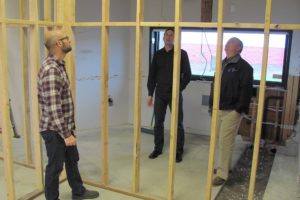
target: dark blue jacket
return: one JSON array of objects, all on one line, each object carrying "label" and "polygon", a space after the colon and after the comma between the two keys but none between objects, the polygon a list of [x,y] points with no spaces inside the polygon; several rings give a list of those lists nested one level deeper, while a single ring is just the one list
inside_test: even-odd
[{"label": "dark blue jacket", "polygon": [[[225,58],[222,63],[222,71],[221,82],[220,95],[219,110],[234,110],[240,113],[248,113],[250,101],[252,96],[253,78],[253,69],[248,62],[243,59],[238,55],[229,60]],[[212,98],[213,92],[212,90],[211,95]],[[212,100],[211,103],[212,105]]]}]

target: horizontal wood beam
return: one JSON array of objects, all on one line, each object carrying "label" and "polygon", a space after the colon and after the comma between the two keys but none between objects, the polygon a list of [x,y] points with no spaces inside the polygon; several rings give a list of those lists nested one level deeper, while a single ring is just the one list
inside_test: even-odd
[{"label": "horizontal wood beam", "polygon": [[102,22],[76,22],[71,25],[74,27],[98,27],[102,26]]},{"label": "horizontal wood beam", "polygon": [[[245,23],[233,22],[231,23],[223,23],[222,26],[224,28],[239,28],[252,29],[250,28],[257,29],[264,29],[264,23]],[[3,23],[10,27],[27,27],[35,24],[35,22],[31,20],[6,19],[5,19],[0,19],[0,24]],[[180,27],[203,28],[217,28],[217,22],[180,22],[179,25]],[[270,24],[270,30],[300,30],[300,24]],[[174,26],[174,22],[140,22],[141,27],[170,27]],[[136,22],[106,22],[104,26],[119,27],[134,27],[137,25]],[[72,23],[72,27],[101,27],[103,23],[101,22],[76,22]],[[38,26],[63,26],[63,22],[42,21],[38,21]]]},{"label": "horizontal wood beam", "polygon": [[39,196],[45,191],[42,190],[35,190],[25,195],[18,199],[19,200],[29,200],[34,199]]},{"label": "horizontal wood beam", "polygon": [[[124,190],[119,188],[106,185],[97,183],[97,182],[91,180],[85,179],[84,178],[83,182],[88,185],[104,189],[109,190],[113,192],[115,192],[129,196],[146,200],[155,200],[159,199],[157,197],[152,197],[144,195],[140,193],[136,193]],[[159,198],[160,199],[162,199],[163,198]]]}]

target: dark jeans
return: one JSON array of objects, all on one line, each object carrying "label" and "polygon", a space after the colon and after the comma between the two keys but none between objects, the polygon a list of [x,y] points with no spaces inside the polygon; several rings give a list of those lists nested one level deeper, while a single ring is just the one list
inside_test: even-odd
[{"label": "dark jeans", "polygon": [[59,176],[63,169],[63,164],[65,163],[67,178],[73,194],[80,195],[84,193],[86,189],[84,188],[83,184],[78,168],[79,155],[78,153],[77,146],[71,146],[67,147],[63,139],[57,132],[48,130],[41,133],[45,143],[47,154],[48,159],[48,163],[46,167],[45,178],[45,196],[47,200],[57,200],[59,196]]},{"label": "dark jeans", "polygon": [[[166,111],[168,106],[170,107],[170,110],[172,110],[171,105],[172,107],[172,94],[162,94],[157,93],[155,94],[154,111],[155,121],[154,132],[154,136],[155,150],[158,151],[162,152],[163,147],[164,143],[164,124]],[[181,93],[180,92],[179,98],[178,119],[177,140],[177,153],[183,153],[184,143],[184,137],[183,116],[183,98]]]}]

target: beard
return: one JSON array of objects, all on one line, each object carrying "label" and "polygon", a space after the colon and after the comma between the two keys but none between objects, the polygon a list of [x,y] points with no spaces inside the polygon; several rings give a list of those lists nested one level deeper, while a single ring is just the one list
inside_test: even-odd
[{"label": "beard", "polygon": [[72,47],[71,46],[67,46],[64,44],[62,48],[62,51],[66,54],[72,50]]}]

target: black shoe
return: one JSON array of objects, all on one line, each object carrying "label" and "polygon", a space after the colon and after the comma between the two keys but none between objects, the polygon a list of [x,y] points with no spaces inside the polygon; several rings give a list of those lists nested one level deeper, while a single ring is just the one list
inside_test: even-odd
[{"label": "black shoe", "polygon": [[182,154],[180,153],[176,153],[176,162],[178,163],[182,161]]},{"label": "black shoe", "polygon": [[[214,169],[213,172],[215,174],[217,174],[217,169]],[[232,172],[232,170],[229,170],[229,174],[233,173]]]},{"label": "black shoe", "polygon": [[81,195],[74,195],[73,193],[72,198],[73,200],[77,200],[88,199],[94,199],[98,197],[99,197],[99,192],[97,191],[87,190]]},{"label": "black shoe", "polygon": [[226,180],[220,177],[216,177],[213,181],[212,185],[213,183],[213,186],[219,186],[225,183]]},{"label": "black shoe", "polygon": [[156,158],[161,154],[163,153],[160,151],[154,150],[149,156],[150,159],[155,159]]}]

